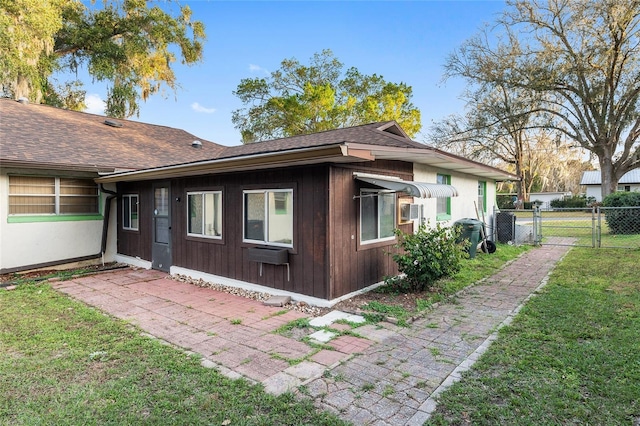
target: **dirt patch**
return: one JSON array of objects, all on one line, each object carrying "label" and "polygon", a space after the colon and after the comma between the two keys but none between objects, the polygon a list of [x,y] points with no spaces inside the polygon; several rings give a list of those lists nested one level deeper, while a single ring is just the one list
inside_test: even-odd
[{"label": "dirt patch", "polygon": [[398,294],[376,291],[375,289],[340,302],[332,308],[338,310],[350,313],[360,314],[363,312],[371,312],[371,309],[367,309],[367,305],[373,302],[377,302],[389,306],[401,308],[409,313],[413,312],[417,312],[418,306],[418,300],[431,300],[436,293],[432,291],[424,291]]},{"label": "dirt patch", "polygon": [[76,275],[86,275],[99,272],[126,267],[126,265],[113,262],[97,265],[92,265],[79,268],[59,270],[53,269],[46,269],[23,272],[19,272],[6,274],[0,274],[0,285],[6,286],[15,283],[19,283],[27,281],[41,281],[55,276],[68,277]]}]

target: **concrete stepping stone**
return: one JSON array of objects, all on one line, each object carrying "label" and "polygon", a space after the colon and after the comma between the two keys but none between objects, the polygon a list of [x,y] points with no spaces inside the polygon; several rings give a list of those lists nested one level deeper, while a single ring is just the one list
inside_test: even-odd
[{"label": "concrete stepping stone", "polygon": [[289,391],[293,390],[302,384],[302,381],[298,378],[283,372],[280,372],[262,381],[264,386],[264,390],[268,393],[275,395],[279,395]]},{"label": "concrete stepping stone", "polygon": [[291,302],[291,297],[289,296],[271,296],[270,298],[264,301],[263,302],[264,305],[268,306],[281,307]]},{"label": "concrete stepping stone", "polygon": [[320,377],[323,373],[326,368],[322,365],[314,362],[304,361],[288,368],[284,372],[304,381],[315,377]]},{"label": "concrete stepping stone", "polygon": [[329,341],[334,337],[336,336],[336,333],[329,332],[325,330],[319,330],[319,331],[313,333],[313,334],[309,335],[310,338],[322,343],[325,343]]},{"label": "concrete stepping stone", "polygon": [[314,327],[323,327],[329,325],[338,320],[345,320],[356,323],[360,323],[365,322],[364,317],[347,313],[338,310],[334,310],[320,317],[315,318],[310,321],[309,324]]}]

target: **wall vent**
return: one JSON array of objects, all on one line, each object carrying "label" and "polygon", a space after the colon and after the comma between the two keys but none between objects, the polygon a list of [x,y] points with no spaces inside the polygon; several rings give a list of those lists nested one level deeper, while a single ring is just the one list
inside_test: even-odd
[{"label": "wall vent", "polygon": [[105,121],[104,119],[104,124],[108,125],[109,126],[119,128],[123,127],[123,124],[114,120],[106,119]]}]

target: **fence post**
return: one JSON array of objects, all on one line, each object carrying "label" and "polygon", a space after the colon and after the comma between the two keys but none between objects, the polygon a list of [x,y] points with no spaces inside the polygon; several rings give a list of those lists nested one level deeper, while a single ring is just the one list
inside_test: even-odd
[{"label": "fence post", "polygon": [[535,205],[533,212],[533,239],[534,245],[541,245],[542,240],[541,223],[541,213],[539,205]]},{"label": "fence post", "polygon": [[601,223],[601,216],[602,212],[601,211],[600,206],[595,206],[597,207],[594,207],[597,212],[597,219],[596,236],[597,248],[601,248],[601,228],[602,230]]}]

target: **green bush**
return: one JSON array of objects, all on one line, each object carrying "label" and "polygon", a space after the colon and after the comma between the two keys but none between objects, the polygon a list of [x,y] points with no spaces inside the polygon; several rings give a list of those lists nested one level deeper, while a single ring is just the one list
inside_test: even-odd
[{"label": "green bush", "polygon": [[504,210],[514,209],[515,207],[513,201],[513,196],[511,195],[501,194],[497,194],[496,197],[496,202],[499,209]]},{"label": "green bush", "polygon": [[[605,197],[602,203],[604,208],[605,219],[611,234],[640,234],[640,197],[640,192],[615,192]],[[639,207],[639,208],[623,209],[605,209],[608,207]]]},{"label": "green bush", "polygon": [[566,197],[564,200],[558,199],[551,200],[550,205],[553,208],[580,208],[587,207],[587,200],[586,195],[574,195],[576,196]]},{"label": "green bush", "polygon": [[452,227],[445,227],[438,223],[434,228],[427,228],[426,224],[421,225],[416,233],[405,233],[399,230],[395,231],[399,239],[395,247],[403,249],[403,253],[393,254],[393,260],[398,264],[398,270],[405,276],[386,279],[387,284],[402,292],[417,291],[422,291],[429,288],[440,278],[452,275],[460,270],[462,259],[469,255],[465,251],[465,243],[456,243],[460,231]]}]

